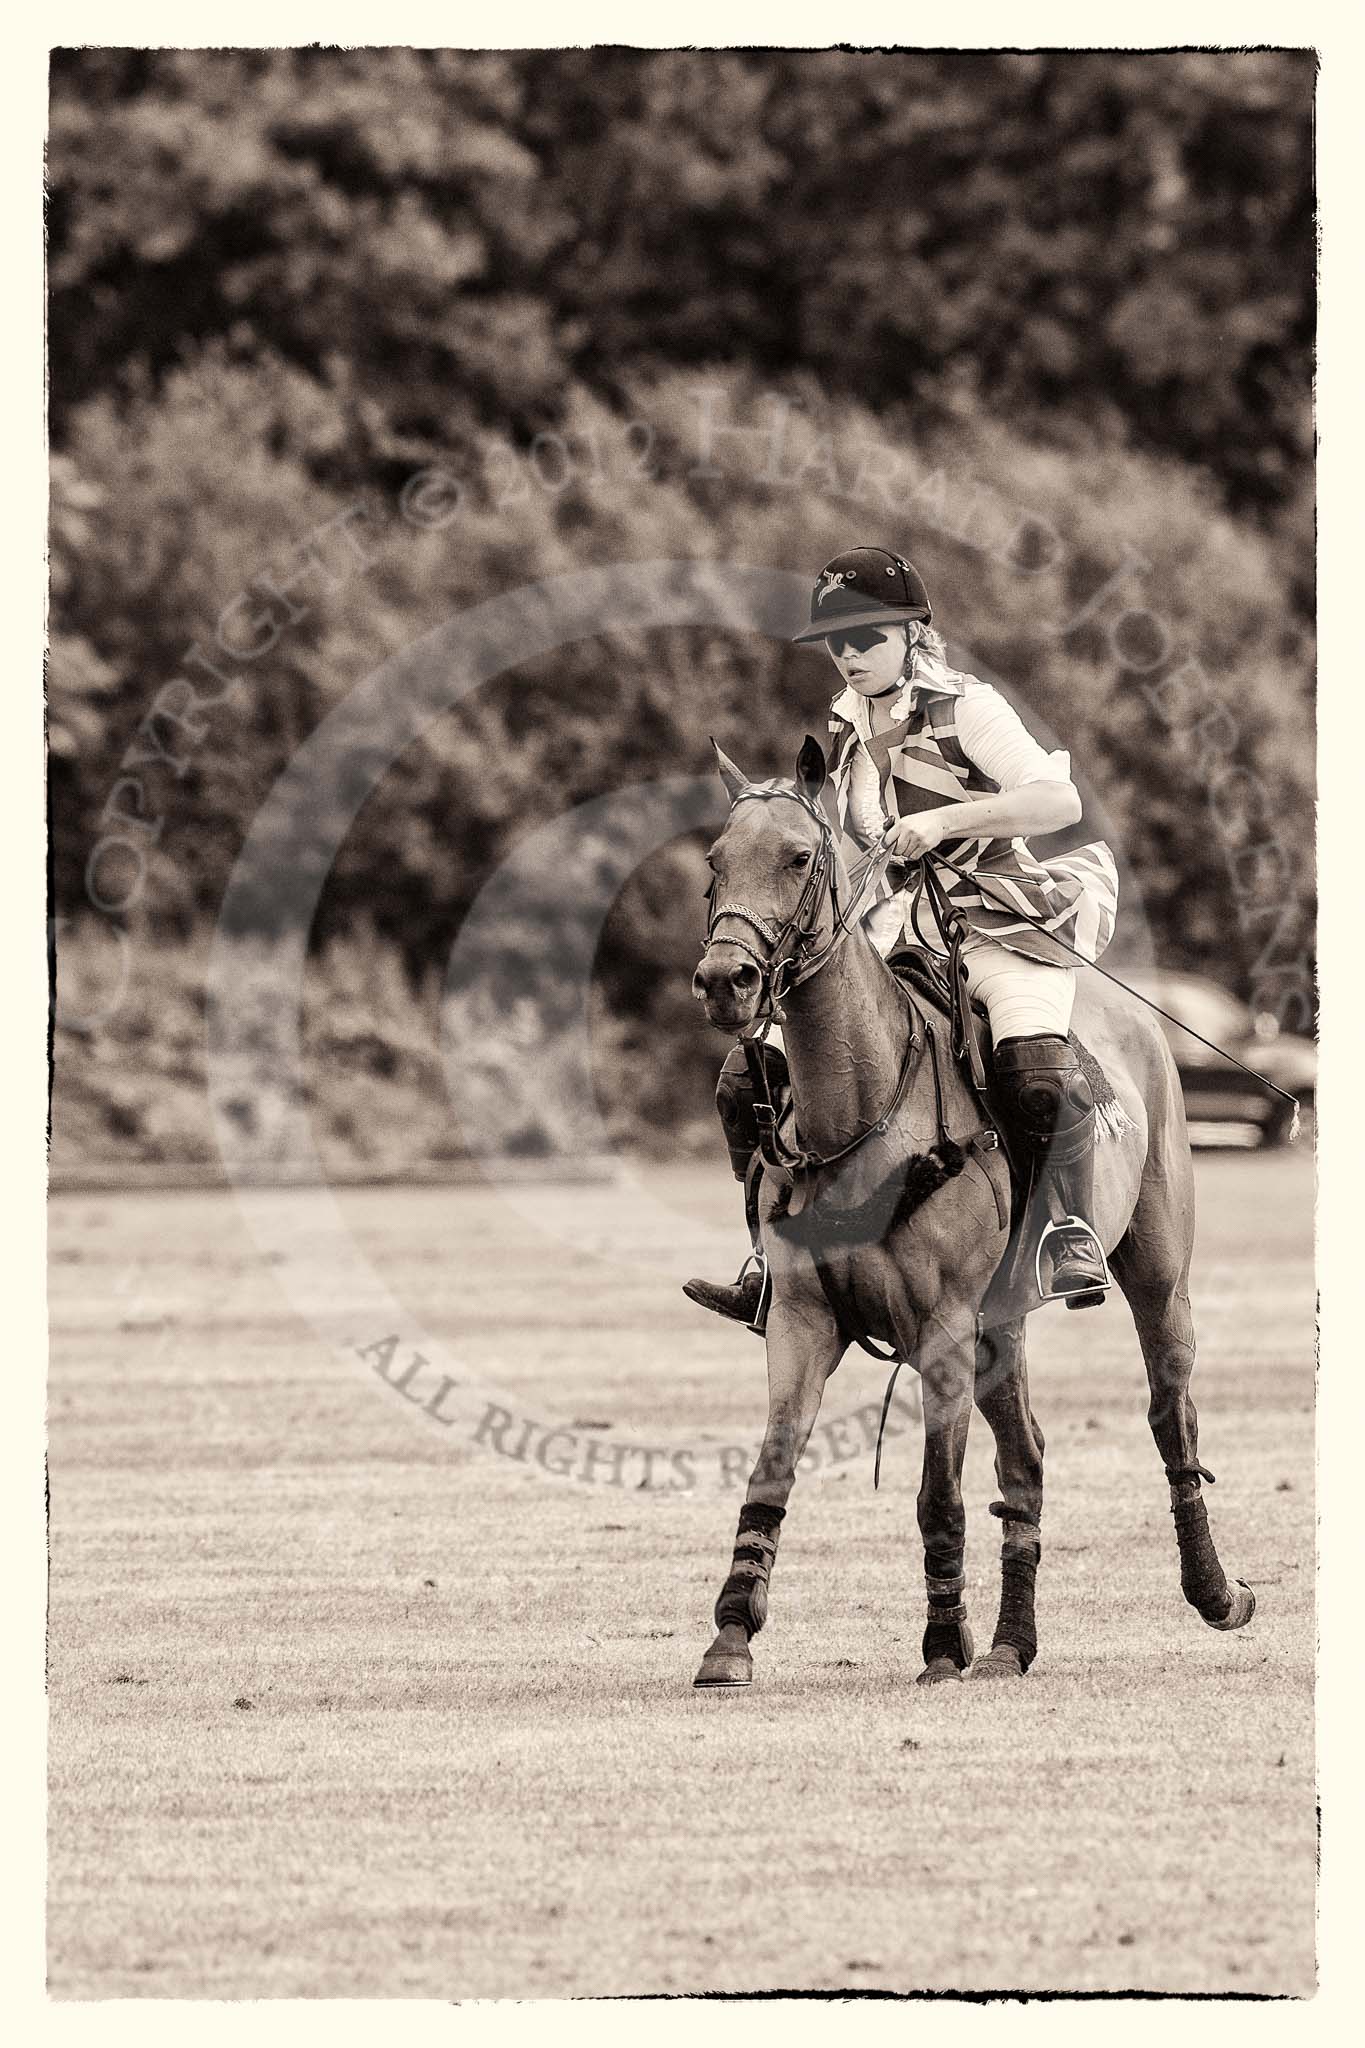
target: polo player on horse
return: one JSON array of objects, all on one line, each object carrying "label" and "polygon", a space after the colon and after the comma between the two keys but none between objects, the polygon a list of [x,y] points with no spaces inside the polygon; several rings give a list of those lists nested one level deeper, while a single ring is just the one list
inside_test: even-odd
[{"label": "polo player on horse", "polygon": [[[1095,1099],[1069,1037],[1076,974],[1053,932],[1085,960],[1097,960],[1113,933],[1119,887],[1113,855],[1101,840],[1043,860],[1028,845],[1029,835],[1055,833],[1080,822],[1081,806],[1066,752],[1045,752],[994,687],[949,667],[923,579],[903,555],[864,545],[835,556],[817,579],[799,644],[824,642],[843,685],[830,704],[830,765],[838,827],[857,851],[887,850],[906,864],[882,880],[862,923],[884,958],[906,942],[944,957],[952,945],[939,911],[961,927],[960,966],[968,991],[987,1010],[994,1048],[995,1095],[1011,1147],[1048,1210],[1060,1213],[1037,1243],[1043,1296],[1086,1306],[1102,1300],[1111,1278],[1092,1224]],[[737,1045],[722,1066],[716,1100],[736,1177],[744,1182],[753,1253],[733,1286],[692,1279],[684,1289],[691,1299],[763,1333],[770,1290],[757,1226],[758,1134],[749,1061]],[[772,1098],[778,1101],[788,1078],[778,1033],[772,1030],[761,1053]],[[924,887],[924,857],[941,847],[954,863],[937,888]],[[746,951],[740,918],[730,937]]]}]

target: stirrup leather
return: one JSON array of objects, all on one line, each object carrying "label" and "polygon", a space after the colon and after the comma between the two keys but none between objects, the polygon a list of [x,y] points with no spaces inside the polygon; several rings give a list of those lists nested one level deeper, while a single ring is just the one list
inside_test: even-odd
[{"label": "stirrup leather", "polygon": [[[1113,1282],[1102,1245],[1094,1228],[1083,1218],[1069,1214],[1058,1221],[1048,1223],[1040,1235],[1035,1252],[1035,1280],[1038,1293],[1044,1303],[1050,1300],[1084,1303],[1101,1298],[1103,1291],[1111,1287]],[[1083,1231],[1087,1236],[1102,1277],[1077,1288],[1059,1290],[1043,1284],[1043,1254],[1054,1238],[1074,1230]]]}]

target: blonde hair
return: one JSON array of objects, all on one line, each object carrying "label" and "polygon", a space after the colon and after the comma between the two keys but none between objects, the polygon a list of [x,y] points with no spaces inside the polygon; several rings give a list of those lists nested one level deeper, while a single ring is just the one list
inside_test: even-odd
[{"label": "blonde hair", "polygon": [[930,625],[922,621],[911,621],[906,624],[907,650],[903,674],[906,680],[928,680],[937,672],[947,672],[946,645],[940,633]]}]

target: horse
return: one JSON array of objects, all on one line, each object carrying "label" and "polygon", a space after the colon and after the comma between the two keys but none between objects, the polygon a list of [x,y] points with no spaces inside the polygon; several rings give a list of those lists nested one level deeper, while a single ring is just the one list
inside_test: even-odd
[{"label": "horse", "polygon": [[[711,918],[692,986],[710,1024],[740,1039],[773,1014],[781,1014],[799,1153],[791,1173],[764,1173],[757,1213],[772,1286],[766,1329],[768,1412],[761,1449],[749,1479],[729,1571],[714,1608],[716,1632],[693,1682],[702,1687],[751,1684],[753,1639],[765,1623],[780,1528],[826,1384],[853,1339],[882,1340],[919,1372],[925,1441],[917,1510],[928,1603],[918,1684],[1023,1678],[1036,1657],[1035,1582],[1041,1554],[1044,1437],[1030,1405],[1023,1315],[991,1325],[981,1309],[1010,1239],[1010,1168],[967,1081],[936,1046],[933,1021],[853,919],[850,878],[821,798],[828,772],[820,743],[807,735],[792,778],[752,783],[717,746],[717,763],[731,809],[709,852]],[[1209,1527],[1190,1384],[1196,1350],[1188,1287],[1194,1229],[1193,1167],[1178,1076],[1164,1035],[1141,1002],[1097,976],[1081,976],[1072,1022],[1108,1077],[1124,1114],[1096,1150],[1093,1222],[1134,1318],[1150,1389],[1148,1420],[1169,1486],[1184,1597],[1212,1629],[1242,1628],[1256,1608],[1250,1587],[1227,1581]],[[1000,1606],[990,1653],[976,1660],[965,1604],[963,1462],[973,1405],[993,1433],[1002,1533]]]}]

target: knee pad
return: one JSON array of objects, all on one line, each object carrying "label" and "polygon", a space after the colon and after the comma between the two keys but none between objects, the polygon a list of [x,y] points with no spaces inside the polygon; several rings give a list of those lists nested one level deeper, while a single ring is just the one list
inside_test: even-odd
[{"label": "knee pad", "polygon": [[[743,1178],[750,1158],[758,1143],[758,1130],[753,1108],[754,1092],[747,1059],[742,1047],[736,1045],[727,1055],[721,1069],[716,1088],[716,1102],[736,1178]],[[789,1070],[784,1054],[776,1048],[764,1045],[760,1050],[770,1097],[776,1104],[789,1084]]]},{"label": "knee pad", "polygon": [[1093,1118],[1094,1100],[1090,1085],[1067,1040],[1053,1036],[1007,1039],[994,1049],[996,1081],[1022,1136],[1036,1149],[1047,1149],[1054,1139],[1075,1132],[1080,1136]]}]

